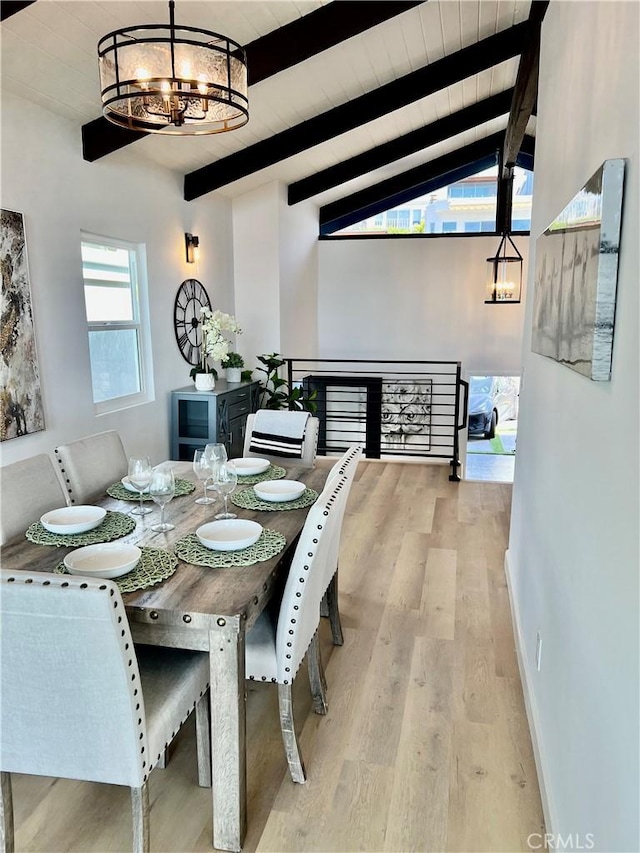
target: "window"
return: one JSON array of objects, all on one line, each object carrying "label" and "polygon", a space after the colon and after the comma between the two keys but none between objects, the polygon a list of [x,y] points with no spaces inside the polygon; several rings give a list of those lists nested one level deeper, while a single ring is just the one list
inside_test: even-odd
[{"label": "window", "polygon": [[400,209],[398,212],[398,227],[404,229],[408,229],[410,222],[410,209]]},{"label": "window", "polygon": [[85,304],[89,343],[93,399],[97,414],[117,410],[152,399],[148,321],[143,247],[121,241],[83,234],[81,246]]},{"label": "window", "polygon": [[531,223],[530,219],[512,219],[512,231],[530,231]]},{"label": "window", "polygon": [[[339,230],[332,232],[332,236],[346,237],[356,234],[365,234],[372,237],[387,234],[391,235],[458,234],[468,233],[483,234],[496,234],[497,178],[498,170],[496,165],[448,185],[432,189],[427,193],[404,201],[402,206],[394,207],[361,221],[352,223]],[[513,230],[529,230],[533,184],[533,174],[517,166],[514,171],[514,178],[512,208]]]}]

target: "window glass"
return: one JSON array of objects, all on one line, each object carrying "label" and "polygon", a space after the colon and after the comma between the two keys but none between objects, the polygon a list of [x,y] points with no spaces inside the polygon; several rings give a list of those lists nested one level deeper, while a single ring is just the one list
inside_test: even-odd
[{"label": "window glass", "polygon": [[512,202],[512,230],[517,231],[529,231],[531,227],[531,219],[533,184],[533,172],[520,168],[516,168],[514,172],[514,180]]},{"label": "window glass", "polygon": [[141,247],[105,238],[92,238],[85,234],[81,244],[82,266],[89,346],[93,400],[98,413],[110,411],[150,399],[150,384],[147,379],[151,374],[148,341],[148,323],[142,323],[142,316],[146,316],[146,287],[141,274]]},{"label": "window glass", "polygon": [[[335,236],[347,236],[354,233],[372,235],[380,234],[425,233],[432,234],[469,232],[474,233],[496,233],[497,167],[494,166],[423,196],[417,197],[411,201],[409,208],[405,206],[392,208],[335,232]],[[533,187],[533,173],[516,166],[514,173],[512,216],[512,230],[529,230]]]}]

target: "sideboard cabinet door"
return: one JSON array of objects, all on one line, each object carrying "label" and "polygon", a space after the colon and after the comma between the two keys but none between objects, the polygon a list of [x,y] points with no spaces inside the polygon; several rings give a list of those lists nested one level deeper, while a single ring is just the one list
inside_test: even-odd
[{"label": "sideboard cabinet door", "polygon": [[195,450],[209,443],[225,443],[229,458],[242,456],[247,415],[258,410],[260,383],[255,382],[227,385],[226,380],[217,380],[214,391],[197,391],[193,385],[171,391],[171,459],[191,461]]}]

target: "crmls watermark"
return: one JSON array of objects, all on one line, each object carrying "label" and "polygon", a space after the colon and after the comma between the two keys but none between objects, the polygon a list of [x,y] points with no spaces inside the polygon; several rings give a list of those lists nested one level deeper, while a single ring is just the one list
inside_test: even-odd
[{"label": "crmls watermark", "polygon": [[527,844],[531,850],[569,851],[589,851],[595,848],[594,835],[591,833],[582,834],[578,833],[570,833],[565,835],[548,833],[531,833],[527,839]]}]

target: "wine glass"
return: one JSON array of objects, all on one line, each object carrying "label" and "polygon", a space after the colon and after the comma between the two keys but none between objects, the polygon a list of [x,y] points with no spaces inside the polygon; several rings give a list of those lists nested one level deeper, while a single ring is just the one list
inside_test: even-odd
[{"label": "wine glass", "polygon": [[226,462],[218,465],[213,474],[213,487],[224,498],[224,511],[215,515],[215,519],[232,519],[237,517],[237,515],[228,511],[228,497],[235,489],[237,485],[237,472],[233,463]]},{"label": "wine glass", "polygon": [[[223,443],[210,443],[205,446],[205,454],[209,461],[209,465],[211,469],[212,475],[214,475],[218,466],[225,463],[228,459],[226,447]],[[213,484],[207,488],[214,488]]]},{"label": "wine glass", "polygon": [[128,472],[129,482],[139,493],[140,499],[140,503],[139,507],[133,508],[130,514],[142,516],[152,512],[152,508],[143,506],[143,493],[149,485],[152,474],[152,468],[150,459],[147,455],[143,457],[133,457],[129,458]]},{"label": "wine glass", "polygon": [[164,516],[165,506],[173,499],[175,492],[175,481],[172,467],[160,465],[153,469],[149,488],[150,494],[154,502],[160,505],[161,511],[160,523],[152,525],[151,529],[156,532],[165,532],[174,529],[174,525],[164,521]]},{"label": "wine glass", "polygon": [[207,481],[212,477],[213,471],[210,457],[206,454],[206,450],[198,449],[194,451],[193,468],[197,478],[203,482],[204,490],[204,496],[197,498],[194,503],[207,505],[215,503],[215,498],[212,498],[207,495]]}]

